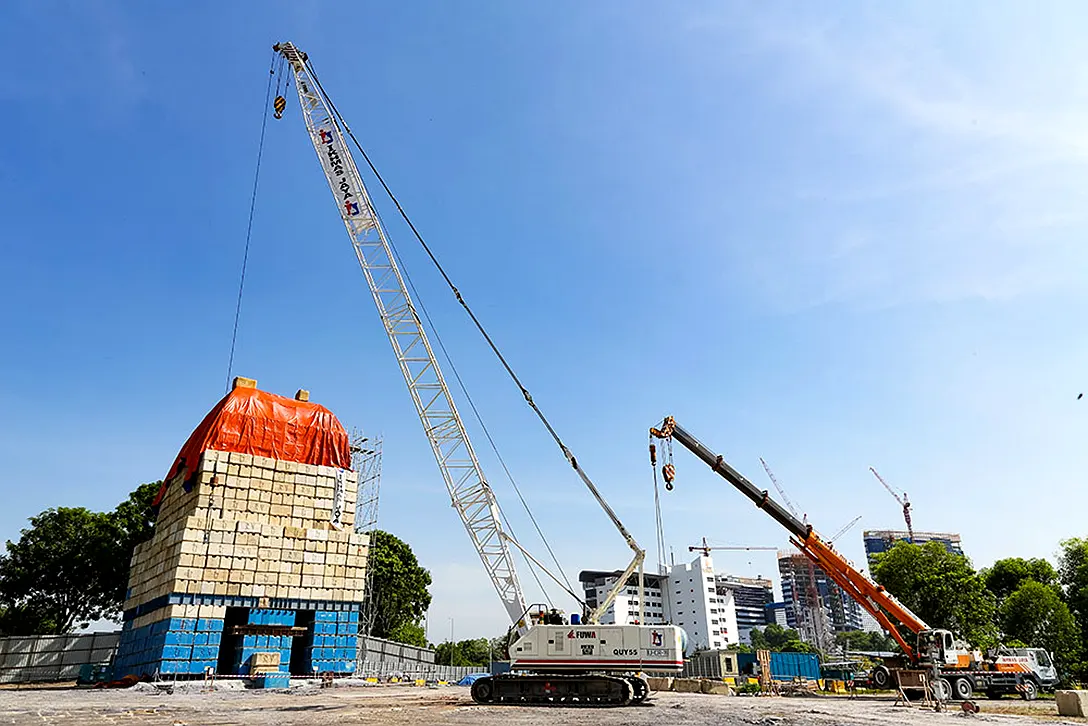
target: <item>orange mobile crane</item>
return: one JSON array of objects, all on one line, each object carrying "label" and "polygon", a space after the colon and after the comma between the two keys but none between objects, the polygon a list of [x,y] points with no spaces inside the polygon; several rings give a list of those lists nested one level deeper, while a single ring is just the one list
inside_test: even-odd
[{"label": "orange mobile crane", "polygon": [[[1043,649],[1000,649],[986,658],[947,630],[931,627],[881,586],[860,572],[813,529],[812,525],[803,523],[769,496],[767,491],[758,488],[684,429],[671,417],[666,417],[659,428],[650,428],[651,437],[675,440],[702,460],[790,533],[790,541],[834,582],[871,614],[899,645],[904,655],[903,659],[889,661],[873,670],[871,680],[878,689],[895,686],[894,671],[903,666],[928,669],[932,675],[932,689],[939,700],[947,700],[951,697],[967,700],[978,690],[994,698],[1006,693],[1017,693],[1028,700],[1034,699],[1041,688],[1052,688],[1057,682],[1057,674],[1049,654]],[[664,471],[667,483],[671,485],[676,469],[667,461]],[[909,643],[897,623],[916,637]]]}]

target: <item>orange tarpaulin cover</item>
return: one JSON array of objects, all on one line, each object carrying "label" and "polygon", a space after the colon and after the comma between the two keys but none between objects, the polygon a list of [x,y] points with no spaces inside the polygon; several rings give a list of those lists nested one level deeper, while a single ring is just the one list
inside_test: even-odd
[{"label": "orange tarpaulin cover", "polygon": [[155,502],[156,507],[163,497],[170,481],[186,470],[185,479],[192,475],[204,450],[213,450],[244,453],[281,460],[348,469],[352,465],[348,436],[345,429],[333,413],[321,405],[288,398],[253,388],[236,387],[213,407],[183,446],[163,483]]}]

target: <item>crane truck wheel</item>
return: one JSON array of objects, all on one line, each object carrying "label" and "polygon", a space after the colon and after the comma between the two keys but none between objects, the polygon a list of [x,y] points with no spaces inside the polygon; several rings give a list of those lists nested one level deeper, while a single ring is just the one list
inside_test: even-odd
[{"label": "crane truck wheel", "polygon": [[973,695],[973,686],[969,678],[963,677],[955,679],[952,683],[952,689],[957,700],[966,701],[970,700]]},{"label": "crane truck wheel", "polygon": [[952,693],[952,689],[948,680],[944,678],[939,678],[932,682],[931,687],[934,698],[938,701],[943,702],[950,700]]},{"label": "crane truck wheel", "polygon": [[890,686],[891,677],[889,669],[885,666],[881,665],[874,668],[871,674],[871,680],[875,688],[882,690],[887,690]]},{"label": "crane truck wheel", "polygon": [[1026,679],[1023,684],[1021,693],[1024,700],[1029,701],[1037,700],[1038,692],[1038,687],[1034,680]]}]

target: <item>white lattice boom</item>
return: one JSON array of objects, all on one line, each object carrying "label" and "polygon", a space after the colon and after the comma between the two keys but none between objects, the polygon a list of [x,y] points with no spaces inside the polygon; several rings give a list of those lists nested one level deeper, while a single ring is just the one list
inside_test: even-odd
[{"label": "white lattice boom", "polygon": [[389,338],[451,498],[513,623],[517,624],[527,610],[508,546],[501,534],[500,513],[493,493],[485,478],[394,257],[387,236],[378,219],[337,119],[313,78],[304,54],[288,42],[276,46],[291,65],[306,126]]}]

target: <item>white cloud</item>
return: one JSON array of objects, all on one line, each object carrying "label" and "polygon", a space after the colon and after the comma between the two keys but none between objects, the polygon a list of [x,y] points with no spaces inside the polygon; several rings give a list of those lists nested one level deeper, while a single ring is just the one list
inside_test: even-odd
[{"label": "white cloud", "polygon": [[[790,239],[746,249],[746,262],[778,303],[789,310],[842,301],[879,306],[926,301],[946,302],[974,298],[993,300],[1056,290],[1076,292],[1082,286],[1088,255],[1079,242],[1088,213],[1088,103],[1061,90],[1065,79],[1054,65],[1066,49],[1009,45],[997,31],[965,56],[949,45],[958,35],[939,24],[853,18],[850,26],[760,8],[750,15],[702,25],[709,33],[728,32],[730,43],[745,46],[746,71],[765,79],[769,95],[783,97],[791,112],[804,114],[811,131],[798,146],[799,165],[780,183],[799,232]],[[834,145],[840,158],[829,168],[815,162],[814,144]],[[1022,28],[1008,26],[1003,33],[1018,34]],[[738,53],[732,46],[728,63]]]}]

